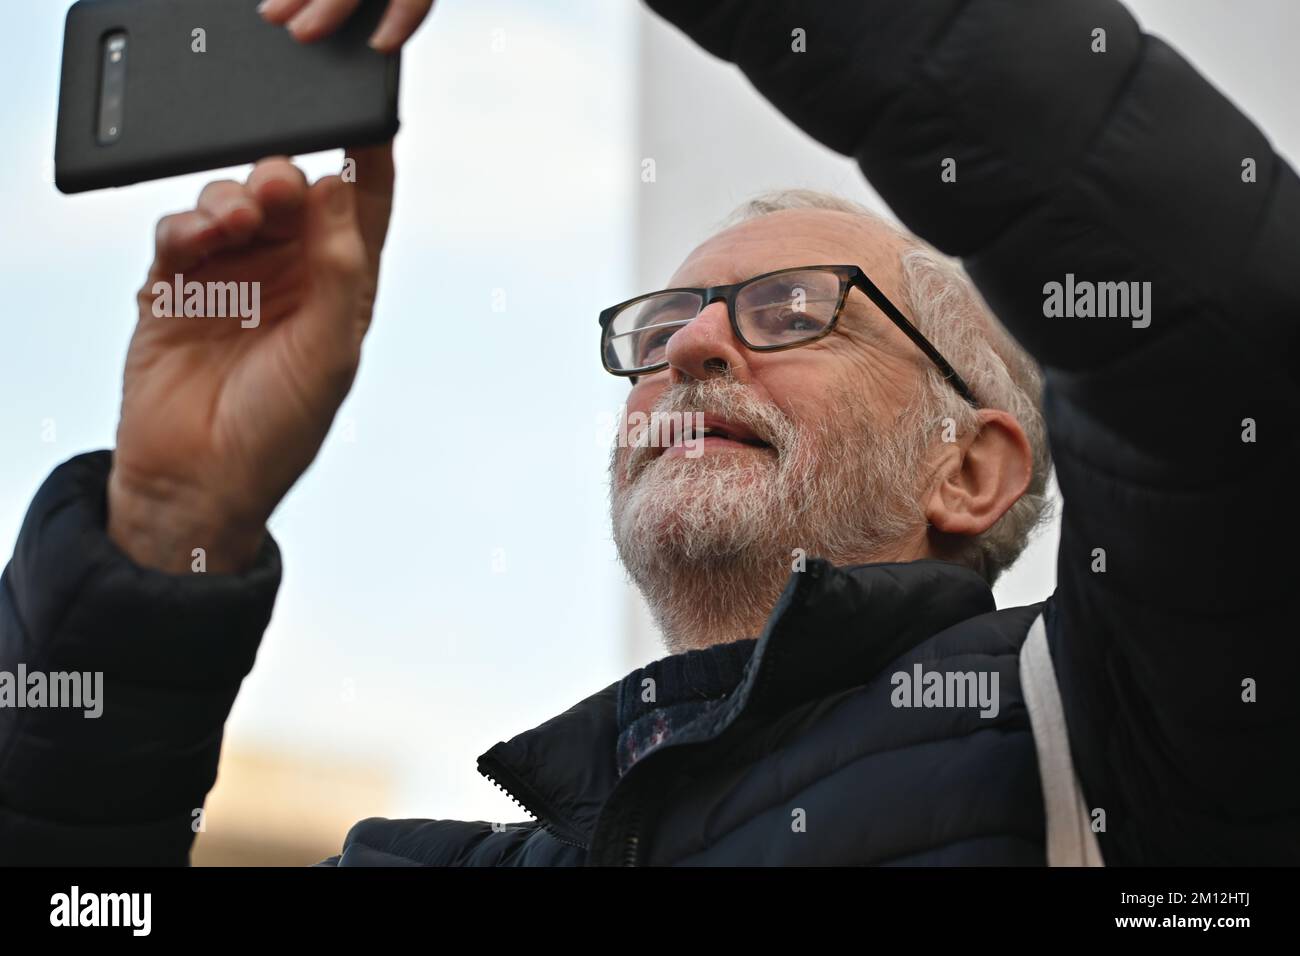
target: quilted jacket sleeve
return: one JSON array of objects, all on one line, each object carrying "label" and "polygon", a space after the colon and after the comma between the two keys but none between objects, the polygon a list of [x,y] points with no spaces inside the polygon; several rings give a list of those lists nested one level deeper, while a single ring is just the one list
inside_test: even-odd
[{"label": "quilted jacket sleeve", "polygon": [[400,866],[491,867],[578,866],[585,861],[585,851],[575,846],[559,842],[535,821],[506,824],[472,821],[367,818],[354,825],[346,836],[342,853],[315,865],[319,867],[387,867]]},{"label": "quilted jacket sleeve", "polygon": [[196,817],[215,778],[224,722],[269,620],[280,576],[279,552],[269,535],[256,565],[242,576],[170,575],[138,568],[105,535],[105,487],[112,456],[100,452],[77,457],[56,468],[36,495],[22,527],[13,557],[0,580],[0,675],[29,674],[27,704],[33,703],[31,674],[80,674],[93,705],[70,708],[0,706],[0,865],[185,864],[196,831]]},{"label": "quilted jacket sleeve", "polygon": [[[1109,863],[1295,861],[1300,839],[1300,764],[1284,758],[1300,734],[1300,698],[1288,684],[1300,670],[1300,647],[1289,611],[1293,558],[1267,558],[1270,545],[1289,528],[1285,495],[1297,457],[1300,290],[1300,182],[1257,127],[1167,44],[1147,34],[1116,0],[838,0],[648,0],[650,5],[712,53],[736,63],[760,92],[814,138],[856,159],[872,184],[909,228],[950,254],[959,255],[997,315],[1045,367],[1045,407],[1065,506],[1056,595],[1050,605],[1049,629],[1075,757],[1089,806],[1106,812],[1102,849]],[[1047,317],[1049,282],[1149,283],[1146,317]],[[941,178],[944,160],[955,160],[956,182]]]}]

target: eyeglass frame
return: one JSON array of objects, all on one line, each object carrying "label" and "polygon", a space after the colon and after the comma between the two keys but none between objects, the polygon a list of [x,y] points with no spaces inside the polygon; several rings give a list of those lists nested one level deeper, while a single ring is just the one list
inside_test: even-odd
[{"label": "eyeglass frame", "polygon": [[[980,408],[980,403],[968,385],[944,357],[869,278],[859,266],[842,264],[792,267],[753,276],[737,283],[707,287],[676,287],[643,294],[602,310],[599,316],[601,362],[606,371],[617,376],[634,378],[658,372],[670,364],[667,360],[644,368],[624,370],[610,368],[606,355],[606,339],[610,325],[617,314],[636,303],[670,293],[690,293],[701,297],[702,303],[695,317],[682,323],[682,328],[716,301],[724,300],[733,334],[746,349],[758,352],[775,352],[803,346],[827,337],[837,326],[851,289],[858,288],[920,349],[964,400],[974,408]],[[750,344],[740,330],[735,305],[739,292],[752,283],[779,275],[807,271],[818,271],[834,274],[840,279],[841,289],[834,313],[824,329],[810,337],[796,342],[758,346]]]}]

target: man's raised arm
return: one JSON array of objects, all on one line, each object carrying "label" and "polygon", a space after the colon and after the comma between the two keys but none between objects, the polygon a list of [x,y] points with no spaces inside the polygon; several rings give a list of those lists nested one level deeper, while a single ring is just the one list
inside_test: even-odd
[{"label": "man's raised arm", "polygon": [[[218,180],[205,187],[193,209],[163,217],[158,226],[154,262],[137,298],[139,316],[126,364],[116,449],[66,462],[50,476],[32,504],[0,592],[0,672],[67,675],[100,690],[96,716],[75,708],[0,707],[0,863],[185,863],[204,796],[215,778],[223,725],[268,621],[280,575],[279,553],[264,529],[273,509],[314,458],[355,376],[372,313],[395,181],[390,144],[354,151],[356,182],[329,175],[312,184],[285,158],[259,162],[245,183]],[[254,308],[247,321],[227,314],[195,316],[172,307],[171,287],[181,281],[245,286]]]},{"label": "man's raised arm", "polygon": [[973,0],[802,2],[648,0],[707,50],[738,64],[760,91],[815,139],[856,158],[873,185],[913,232],[960,257],[997,315],[1045,367],[1045,411],[1065,505],[1056,596],[1049,606],[1049,633],[1077,765],[1090,809],[1105,810],[1104,852],[1108,863],[1293,860],[1300,823],[1300,769],[1289,756],[1300,728],[1300,697],[1285,682],[1300,670],[1300,647],[1287,608],[1290,561],[1266,557],[1287,529],[1285,491],[1296,459],[1297,319],[1300,315],[1300,181],[1256,127],[1167,44],[1142,32],[1126,8],[1112,0]]}]

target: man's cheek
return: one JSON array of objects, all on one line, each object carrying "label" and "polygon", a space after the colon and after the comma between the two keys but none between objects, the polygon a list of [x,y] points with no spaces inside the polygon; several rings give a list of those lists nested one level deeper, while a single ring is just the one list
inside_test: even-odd
[{"label": "man's cheek", "polygon": [[616,446],[614,454],[613,481],[615,491],[620,492],[626,489],[633,481],[628,476],[628,470],[632,463],[633,456],[636,452],[636,448],[628,443],[619,442]]},{"label": "man's cheek", "polygon": [[666,373],[660,372],[652,376],[640,378],[627,395],[623,414],[628,415],[637,412],[648,416],[668,386]]}]

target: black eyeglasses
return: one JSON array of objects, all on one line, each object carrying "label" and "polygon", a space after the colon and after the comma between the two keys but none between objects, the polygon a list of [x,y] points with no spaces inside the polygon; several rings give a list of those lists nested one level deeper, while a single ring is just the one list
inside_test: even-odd
[{"label": "black eyeglasses", "polygon": [[641,295],[600,312],[602,364],[611,374],[632,377],[649,374],[667,367],[666,348],[669,337],[714,301],[725,300],[733,333],[747,349],[768,353],[801,346],[825,337],[836,327],[851,288],[859,288],[934,364],[947,382],[972,406],[980,407],[972,391],[938,350],[918,331],[857,265],[820,265],[790,268],[755,276],[736,284],[702,288],[677,288]]}]

